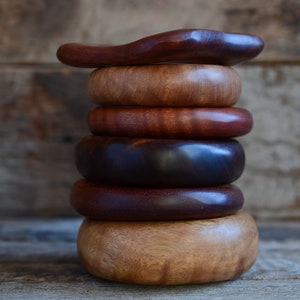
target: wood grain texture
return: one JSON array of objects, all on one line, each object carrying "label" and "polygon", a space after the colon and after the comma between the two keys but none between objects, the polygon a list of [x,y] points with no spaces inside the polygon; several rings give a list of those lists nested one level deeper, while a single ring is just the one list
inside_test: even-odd
[{"label": "wood grain texture", "polygon": [[77,232],[82,221],[82,218],[54,218],[50,219],[40,218],[18,218],[0,218],[0,278],[1,298],[5,299],[61,299],[62,295],[68,299],[77,299],[80,294],[80,299],[110,299],[123,298],[148,300],[152,299],[165,300],[175,299],[186,300],[199,300],[199,295],[204,299],[216,299],[220,298],[238,300],[253,300],[253,295],[258,299],[264,299],[273,300],[274,298],[298,300],[300,291],[300,258],[299,254],[300,244],[300,222],[258,222],[259,238],[259,253],[255,264],[245,273],[235,280],[210,284],[171,286],[142,286],[105,280],[91,275],[80,265],[76,249]]},{"label": "wood grain texture", "polygon": [[135,105],[140,106],[198,106],[221,107],[234,105],[238,99],[241,93],[241,81],[239,76],[235,70],[229,67],[206,65],[178,64],[170,65],[155,65],[114,67],[99,69],[92,72],[88,81],[88,90],[92,100],[96,104],[112,106],[131,106]]},{"label": "wood grain texture", "polygon": [[82,225],[78,235],[78,253],[83,266],[92,274],[104,278],[117,281],[154,285],[169,285],[214,282],[232,279],[247,271],[255,261],[258,250],[258,234],[255,222],[251,216],[243,211],[237,214],[221,218],[192,221],[162,222],[110,222],[94,221],[86,219]]},{"label": "wood grain texture", "polygon": [[47,1],[43,0],[43,4],[32,7],[31,0],[24,0],[20,3],[8,0],[2,0],[2,11],[10,12],[2,14],[0,31],[2,37],[1,44],[0,61],[5,64],[12,63],[34,64],[41,63],[57,63],[57,59],[54,54],[60,44],[68,42],[93,43],[97,42],[106,45],[121,45],[154,34],[179,28],[211,28],[216,30],[249,34],[257,34],[264,39],[266,46],[264,50],[254,61],[259,62],[294,62],[299,60],[300,45],[299,41],[300,33],[298,29],[299,5],[298,0],[275,0],[271,1],[252,0],[246,3],[241,0],[216,0],[212,1],[198,0],[190,0],[186,2],[179,0],[142,1],[138,0],[122,1],[97,0],[99,1],[89,0],[84,1],[74,0],[71,6],[58,0]]},{"label": "wood grain texture", "polygon": [[186,138],[226,138],[235,137],[247,134],[252,128],[253,124],[253,120],[249,111],[241,108],[151,108],[123,107],[125,108],[113,107],[98,107],[88,112],[88,124],[91,131],[94,135],[125,136],[130,137],[165,138]]},{"label": "wood grain texture", "polygon": [[197,188],[149,189],[112,186],[100,184],[96,184],[83,180],[78,180],[72,187],[70,199],[72,207],[80,214],[92,219],[111,221],[147,221],[174,220],[188,220],[219,217],[233,214],[242,208],[244,200],[241,190],[235,186],[223,186],[207,188]]},{"label": "wood grain texture", "polygon": [[[4,64],[0,70],[0,89],[2,93],[2,100],[0,106],[0,125],[1,130],[0,165],[1,180],[0,191],[0,217],[19,216],[43,217],[78,216],[68,202],[71,185],[80,178],[73,159],[75,143],[89,133],[86,123],[86,114],[94,105],[87,100],[86,85],[89,70],[62,66],[12,65]],[[243,80],[243,92],[237,104],[253,113],[254,125],[251,133],[241,138],[246,154],[246,168],[238,183],[245,196],[245,208],[258,219],[271,219],[300,220],[299,196],[300,192],[300,163],[299,156],[300,146],[299,89],[300,67],[296,64],[271,64],[269,65],[241,65],[237,69]]]},{"label": "wood grain texture", "polygon": [[87,113],[93,105],[87,100],[86,84],[88,73],[82,69],[71,70],[66,68],[27,65],[17,66],[7,66],[0,68],[0,89],[1,93],[0,110],[0,174],[0,217],[15,216],[34,216],[55,217],[75,214],[70,208],[68,201],[70,186],[79,176],[72,158],[75,142],[88,133],[88,128],[84,121]]},{"label": "wood grain texture", "polygon": [[162,33],[146,37],[137,41],[123,45],[115,46],[88,45],[75,43],[65,44],[59,47],[57,54],[58,59],[62,62],[69,65],[80,67],[92,67],[90,68],[117,65],[134,65],[160,63],[188,63],[224,65],[233,65],[250,59],[256,56],[262,51],[264,44],[261,38],[251,35],[195,29],[182,29]]},{"label": "wood grain texture", "polygon": [[190,140],[142,139],[115,137],[89,136],[84,138],[77,144],[75,154],[76,165],[79,172],[88,180],[94,182],[133,186],[152,187],[198,187],[222,185],[230,183],[239,178],[243,171],[245,162],[245,156],[243,148],[238,141],[232,139],[222,140]]}]

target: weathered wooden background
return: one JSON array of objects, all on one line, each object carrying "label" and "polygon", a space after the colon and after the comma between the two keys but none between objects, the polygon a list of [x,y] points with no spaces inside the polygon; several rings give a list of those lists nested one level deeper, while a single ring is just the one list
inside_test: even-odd
[{"label": "weathered wooden background", "polygon": [[109,44],[128,42],[154,33],[181,28],[202,28],[259,34],[267,43],[264,52],[252,62],[237,66],[243,81],[243,92],[238,106],[246,107],[253,113],[255,124],[253,131],[247,136],[240,139],[245,147],[247,158],[247,166],[242,178],[236,183],[243,189],[246,200],[245,208],[258,219],[300,219],[300,30],[300,1],[296,0],[212,0],[160,0],[74,0],[70,1],[50,0],[0,0],[0,183],[0,216],[76,216],[68,201],[70,186],[79,176],[74,166],[73,151],[75,143],[83,136],[89,134],[84,117],[91,106],[86,93],[86,82],[89,70],[81,70],[59,64],[54,55],[59,44],[72,41]]}]

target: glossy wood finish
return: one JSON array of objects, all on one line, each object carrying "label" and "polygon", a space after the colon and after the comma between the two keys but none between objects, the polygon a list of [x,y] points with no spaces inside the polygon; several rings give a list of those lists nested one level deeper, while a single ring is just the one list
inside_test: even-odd
[{"label": "glossy wood finish", "polygon": [[88,115],[88,124],[92,133],[96,135],[122,136],[135,137],[160,138],[210,138],[226,138],[240,136],[246,134],[252,129],[253,121],[251,114],[247,110],[239,108],[146,108],[128,107],[124,108],[114,107],[103,107],[91,110]]},{"label": "glossy wood finish", "polygon": [[117,65],[132,65],[162,63],[184,63],[232,65],[248,60],[259,54],[262,50],[264,45],[263,41],[259,37],[252,35],[194,29],[182,29],[162,33],[146,37],[137,41],[123,45],[116,46],[94,45],[89,45],[74,43],[65,44],[59,47],[57,54],[58,59],[62,62],[69,65],[80,67],[99,67]]},{"label": "glossy wood finish", "polygon": [[242,208],[244,200],[243,195],[240,189],[233,185],[205,188],[195,188],[151,189],[122,187],[91,183],[85,180],[79,180],[72,187],[70,199],[72,207],[80,214],[84,216],[92,219],[112,221],[150,221],[173,220],[187,220],[220,217],[232,214]]},{"label": "glossy wood finish", "polygon": [[96,276],[116,281],[153,285],[170,285],[213,282],[232,279],[247,271],[255,261],[258,250],[258,234],[255,222],[251,216],[243,211],[227,217],[193,221],[161,222],[114,222],[94,221],[86,219],[81,226],[78,237],[78,251],[81,262],[88,272]]},{"label": "glossy wood finish", "polygon": [[241,93],[241,81],[239,76],[235,70],[229,67],[208,65],[176,64],[170,65],[155,65],[114,67],[99,69],[92,72],[88,81],[88,90],[93,102],[103,105],[114,106],[198,106],[221,107],[234,105],[238,99]]},{"label": "glossy wood finish", "polygon": [[213,186],[231,183],[241,175],[244,168],[245,160],[244,152],[242,147],[237,141],[229,139],[223,140],[178,140],[156,139],[142,139],[113,137],[89,136],[81,140],[76,147],[76,164],[79,171],[84,177],[93,182],[106,183],[120,185],[151,187],[193,187]]}]

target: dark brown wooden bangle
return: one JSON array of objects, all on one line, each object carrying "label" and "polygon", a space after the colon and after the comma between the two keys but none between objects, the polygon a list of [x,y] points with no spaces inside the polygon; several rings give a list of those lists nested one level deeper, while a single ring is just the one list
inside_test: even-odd
[{"label": "dark brown wooden bangle", "polygon": [[109,106],[134,106],[187,107],[195,106],[218,107],[232,106],[236,103],[241,93],[241,79],[235,70],[229,67],[208,65],[184,64],[175,64],[171,65],[155,65],[114,67],[99,69],[92,72],[88,81],[88,90],[93,102],[97,104]]},{"label": "dark brown wooden bangle", "polygon": [[239,108],[146,108],[128,107],[124,108],[116,107],[99,107],[90,111],[88,115],[88,124],[92,133],[96,135],[122,136],[133,137],[160,138],[186,138],[227,138],[240,136],[246,134],[252,129],[253,121],[251,114],[247,110]]},{"label": "dark brown wooden bangle", "polygon": [[235,213],[242,208],[244,201],[242,191],[233,185],[204,188],[192,188],[154,189],[134,188],[104,185],[91,183],[85,180],[80,180],[75,183],[72,188],[70,200],[73,207],[78,213],[92,219],[112,221],[145,221],[174,220],[187,220],[208,218],[221,217]]},{"label": "dark brown wooden bangle", "polygon": [[122,45],[116,46],[92,45],[73,43],[65,44],[59,47],[57,54],[58,59],[62,62],[66,64],[78,67],[86,67],[91,68],[116,65],[132,65],[162,63],[184,63],[234,65],[257,56],[262,50],[264,46],[263,40],[254,35],[250,35],[216,31],[195,29],[182,29],[162,33],[146,37],[137,41]]},{"label": "dark brown wooden bangle", "polygon": [[79,171],[88,181],[120,185],[150,187],[195,187],[214,186],[231,183],[241,175],[244,168],[245,160],[244,152],[242,147],[237,141],[229,139],[219,140],[192,140],[140,139],[116,137],[90,136],[82,139],[77,145],[76,150],[76,164]]}]

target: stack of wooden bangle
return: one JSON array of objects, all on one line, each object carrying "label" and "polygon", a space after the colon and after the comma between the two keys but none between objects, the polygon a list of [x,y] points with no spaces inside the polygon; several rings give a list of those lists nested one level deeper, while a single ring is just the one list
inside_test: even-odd
[{"label": "stack of wooden bangle", "polygon": [[76,165],[83,178],[74,184],[71,193],[71,204],[85,219],[78,234],[78,251],[82,264],[91,274],[111,280],[143,284],[167,285],[212,282],[233,279],[248,270],[257,258],[258,236],[256,225],[251,216],[242,210],[243,195],[240,189],[232,184],[243,172],[245,161],[244,149],[234,137],[246,134],[252,129],[252,116],[246,109],[233,107],[241,94],[241,79],[231,66],[255,57],[263,48],[263,42],[258,36],[193,29],[167,32],[147,37],[129,44],[117,46],[97,46],[77,44],[65,44],[58,49],[57,56],[62,62],[73,66],[98,68],[89,76],[88,89],[92,99],[98,106],[88,113],[88,124],[92,135],[81,139],[76,148]]}]

